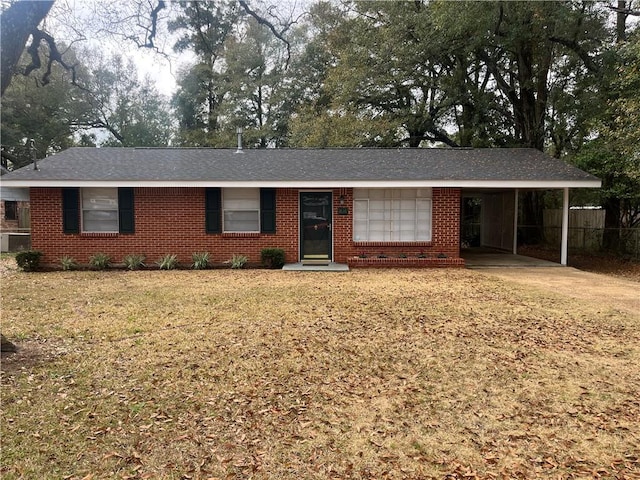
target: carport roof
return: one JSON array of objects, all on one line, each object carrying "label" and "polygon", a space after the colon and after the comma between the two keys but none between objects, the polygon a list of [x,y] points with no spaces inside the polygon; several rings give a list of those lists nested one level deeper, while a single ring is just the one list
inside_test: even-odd
[{"label": "carport roof", "polygon": [[232,149],[187,148],[100,148],[74,147],[38,161],[39,170],[34,170],[31,165],[2,176],[3,185],[18,187],[95,186],[247,186],[304,188],[373,187],[434,187],[537,188],[600,187],[600,180],[577,168],[534,149],[518,148],[474,149],[468,148],[414,149],[246,149],[239,152]]}]

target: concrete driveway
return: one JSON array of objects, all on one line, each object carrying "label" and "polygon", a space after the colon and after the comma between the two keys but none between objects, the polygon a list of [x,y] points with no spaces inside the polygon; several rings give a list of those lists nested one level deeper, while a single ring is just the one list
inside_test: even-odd
[{"label": "concrete driveway", "polygon": [[562,267],[559,263],[549,261],[526,256],[488,250],[476,249],[461,252],[461,256],[465,261],[465,266],[468,268],[507,267]]},{"label": "concrete driveway", "polygon": [[496,277],[512,282],[563,295],[582,302],[605,303],[615,310],[629,313],[640,320],[640,283],[633,281],[595,273],[586,272],[570,267],[556,267],[510,268],[491,267],[487,268],[477,267],[473,270],[480,272],[484,275]]}]

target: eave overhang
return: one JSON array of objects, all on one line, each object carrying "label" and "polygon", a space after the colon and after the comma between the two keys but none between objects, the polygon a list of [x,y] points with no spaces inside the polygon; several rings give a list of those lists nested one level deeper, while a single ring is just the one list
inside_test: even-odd
[{"label": "eave overhang", "polygon": [[333,180],[311,181],[307,180],[291,181],[256,180],[250,181],[215,181],[211,180],[189,181],[171,181],[155,180],[143,181],[117,180],[24,180],[2,181],[3,186],[23,188],[35,187],[48,188],[81,187],[129,187],[156,188],[160,187],[175,188],[199,188],[210,187],[243,188],[251,187],[268,188],[291,188],[295,189],[328,188],[452,188],[545,189],[580,188],[601,188],[601,181],[595,178],[587,180],[435,180]]}]

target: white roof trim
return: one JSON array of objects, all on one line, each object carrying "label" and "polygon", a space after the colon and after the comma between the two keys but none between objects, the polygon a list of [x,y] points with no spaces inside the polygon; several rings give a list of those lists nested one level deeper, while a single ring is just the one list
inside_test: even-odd
[{"label": "white roof trim", "polygon": [[219,187],[238,188],[247,187],[311,189],[325,188],[423,188],[427,187],[462,188],[595,188],[601,187],[601,180],[573,180],[569,181],[555,180],[524,181],[518,180],[408,180],[391,180],[325,181],[208,181],[103,181],[35,180],[8,180],[2,182],[13,187],[177,187]]}]

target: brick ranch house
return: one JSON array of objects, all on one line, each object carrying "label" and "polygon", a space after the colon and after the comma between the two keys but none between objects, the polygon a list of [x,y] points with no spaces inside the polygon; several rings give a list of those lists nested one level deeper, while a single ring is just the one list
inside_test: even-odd
[{"label": "brick ranch house", "polygon": [[[534,149],[276,149],[248,150],[189,148],[96,148],[74,147],[40,161],[38,171],[29,166],[2,176],[3,186],[30,190],[32,248],[43,252],[42,264],[56,265],[65,254],[84,264],[96,252],[108,253],[117,263],[127,254],[144,254],[150,263],[169,253],[177,255],[180,262],[188,265],[194,252],[208,251],[213,262],[222,262],[237,254],[246,255],[251,262],[259,262],[261,249],[268,247],[283,248],[288,262],[338,262],[358,266],[363,254],[382,265],[394,263],[377,258],[384,255],[414,265],[461,266],[461,206],[464,195],[485,197],[486,244],[510,250],[516,236],[518,191],[529,189],[561,189],[564,193],[564,210],[567,214],[569,188],[600,187],[599,179]],[[562,262],[566,264],[566,220]]]}]

